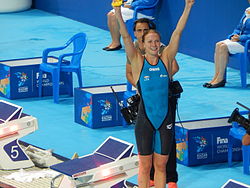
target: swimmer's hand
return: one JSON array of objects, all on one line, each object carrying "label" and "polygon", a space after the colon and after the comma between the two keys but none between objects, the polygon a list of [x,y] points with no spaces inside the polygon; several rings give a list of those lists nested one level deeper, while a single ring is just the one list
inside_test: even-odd
[{"label": "swimmer's hand", "polygon": [[110,4],[114,7],[119,7],[123,4],[123,0],[113,0],[112,4]]}]

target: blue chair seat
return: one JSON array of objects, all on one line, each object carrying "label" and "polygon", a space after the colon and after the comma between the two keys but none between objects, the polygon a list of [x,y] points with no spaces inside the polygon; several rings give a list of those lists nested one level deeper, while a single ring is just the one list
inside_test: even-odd
[{"label": "blue chair seat", "polygon": [[240,70],[241,84],[243,88],[246,88],[247,86],[247,70],[249,65],[250,65],[249,61],[250,55],[250,40],[247,40],[245,44],[244,53],[241,53],[230,55],[230,58],[233,58],[238,60],[240,65]]},{"label": "blue chair seat", "polygon": [[230,135],[239,140],[242,140],[242,137],[246,134],[246,130],[242,127],[237,127],[239,128],[234,127],[230,129]]},{"label": "blue chair seat", "polygon": [[41,64],[39,68],[43,70],[45,72],[53,72],[51,71],[56,70],[59,68],[57,67],[58,65],[54,63],[52,64],[48,64],[50,63],[46,64]]}]

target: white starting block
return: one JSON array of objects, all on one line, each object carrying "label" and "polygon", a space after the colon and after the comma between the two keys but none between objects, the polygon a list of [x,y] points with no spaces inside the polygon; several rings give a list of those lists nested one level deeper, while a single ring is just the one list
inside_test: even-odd
[{"label": "white starting block", "polygon": [[0,169],[6,170],[10,170],[30,167],[34,165],[32,161],[19,144],[18,139],[33,132],[38,129],[37,119],[31,116],[22,113],[22,107],[13,104],[2,100],[0,100],[0,157]]},{"label": "white starting block", "polygon": [[[133,144],[126,142],[110,136],[91,154],[83,156],[79,158],[71,160],[51,166],[50,168],[63,174],[69,179],[63,180],[59,186],[59,188],[73,188],[77,187],[92,188],[127,188],[125,181],[129,178],[137,174],[138,170],[139,161],[137,155],[132,155],[133,148]],[[54,179],[52,182],[52,187],[56,187],[53,184]]]},{"label": "white starting block", "polygon": [[247,185],[232,179],[230,179],[220,188],[250,188],[250,185]]}]

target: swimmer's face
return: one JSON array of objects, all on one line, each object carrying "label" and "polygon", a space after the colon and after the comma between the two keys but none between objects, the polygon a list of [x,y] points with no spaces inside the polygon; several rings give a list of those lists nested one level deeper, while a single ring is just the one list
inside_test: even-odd
[{"label": "swimmer's face", "polygon": [[151,32],[150,32],[144,35],[144,44],[145,52],[151,55],[158,55],[158,53],[160,49],[160,38],[159,34],[153,31]]}]

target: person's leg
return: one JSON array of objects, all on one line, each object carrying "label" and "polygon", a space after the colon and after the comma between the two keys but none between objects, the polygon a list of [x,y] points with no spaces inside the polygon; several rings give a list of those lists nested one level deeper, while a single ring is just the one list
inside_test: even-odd
[{"label": "person's leg", "polygon": [[153,157],[153,142],[154,132],[155,132],[151,124],[147,119],[145,114],[145,110],[143,105],[141,101],[139,105],[137,120],[136,122],[135,129],[136,143],[139,156],[139,166],[138,183],[139,187],[149,187],[150,171],[152,165]]},{"label": "person's leg", "polygon": [[150,187],[153,186],[154,186],[154,174],[155,172],[153,162],[152,165],[150,172]]},{"label": "person's leg", "polygon": [[[171,183],[169,182],[177,183],[178,179],[177,167],[176,154],[176,142],[175,137],[174,139],[171,151],[169,155],[169,157],[168,161],[166,165],[166,183]],[[153,163],[150,172],[150,178],[152,186],[154,185],[154,177],[155,171]]]},{"label": "person's leg", "polygon": [[223,43],[218,44],[217,48],[216,46],[215,59],[215,73],[216,77],[212,80],[211,84],[216,84],[220,82],[224,79],[224,75],[226,70],[226,68],[228,61],[229,53],[227,45],[222,42]]},{"label": "person's leg", "polygon": [[119,26],[115,16],[113,12],[110,11],[107,15],[108,22],[108,26],[109,28],[112,41],[111,42],[107,47],[112,48],[110,49],[120,46],[121,42],[120,44],[120,37]]},{"label": "person's leg", "polygon": [[[167,183],[172,182],[177,183],[178,179],[177,167],[176,154],[176,144],[175,133],[175,129],[174,127],[173,129],[173,143],[171,151],[169,155],[168,164],[167,162],[166,170],[167,178],[166,176],[166,181]],[[175,97],[170,97],[169,99],[170,109],[171,107],[172,121],[175,128],[175,126],[176,116],[177,100],[179,100]]]},{"label": "person's leg", "polygon": [[[177,183],[178,179],[177,167],[176,154],[176,146],[175,133],[173,132],[173,138],[174,136],[172,148],[169,157],[168,162],[166,165],[166,181],[167,183],[172,182]],[[177,100],[179,100],[175,97],[171,97],[170,99],[169,97],[169,102],[171,110],[171,113],[173,125],[175,125],[176,114]],[[155,170],[153,164],[150,173],[150,180],[152,181],[152,185],[153,185],[154,177]],[[174,129],[172,130],[175,131]]]},{"label": "person's leg", "polygon": [[141,187],[149,187],[150,171],[152,163],[152,155],[144,155],[146,156],[139,155],[139,165],[138,182],[138,186]]},{"label": "person's leg", "polygon": [[154,154],[153,161],[155,170],[154,179],[154,181],[155,187],[160,188],[165,188],[166,186],[166,166],[168,159],[168,155],[162,155],[155,153]]},{"label": "person's leg", "polygon": [[217,42],[215,46],[214,61],[214,67],[215,67],[214,71],[214,75],[211,81],[207,83],[214,83],[214,82],[217,78],[220,71],[220,67],[221,55],[221,49],[224,47],[222,47],[224,44],[224,42],[222,41],[218,42]]},{"label": "person's leg", "polygon": [[177,183],[178,179],[178,174],[176,168],[177,170],[176,151],[176,140],[174,139],[171,151],[169,155],[168,164],[167,162],[166,169],[166,183],[172,182]]},{"label": "person's leg", "polygon": [[214,64],[215,70],[214,68],[215,73],[214,71],[214,75],[213,79],[208,83],[211,83],[217,78],[219,70],[219,68],[218,64],[220,56],[218,55],[220,55],[219,51],[220,49],[220,45],[221,45],[224,43],[221,41],[217,43],[216,44],[214,56]]},{"label": "person's leg", "polygon": [[215,70],[213,79],[209,82],[204,84],[203,86],[209,88],[222,87],[225,85],[225,81],[224,79],[226,68],[228,62],[229,52],[227,44],[231,41],[227,39],[228,40],[221,41],[217,43],[216,44],[214,56],[214,62]]}]

